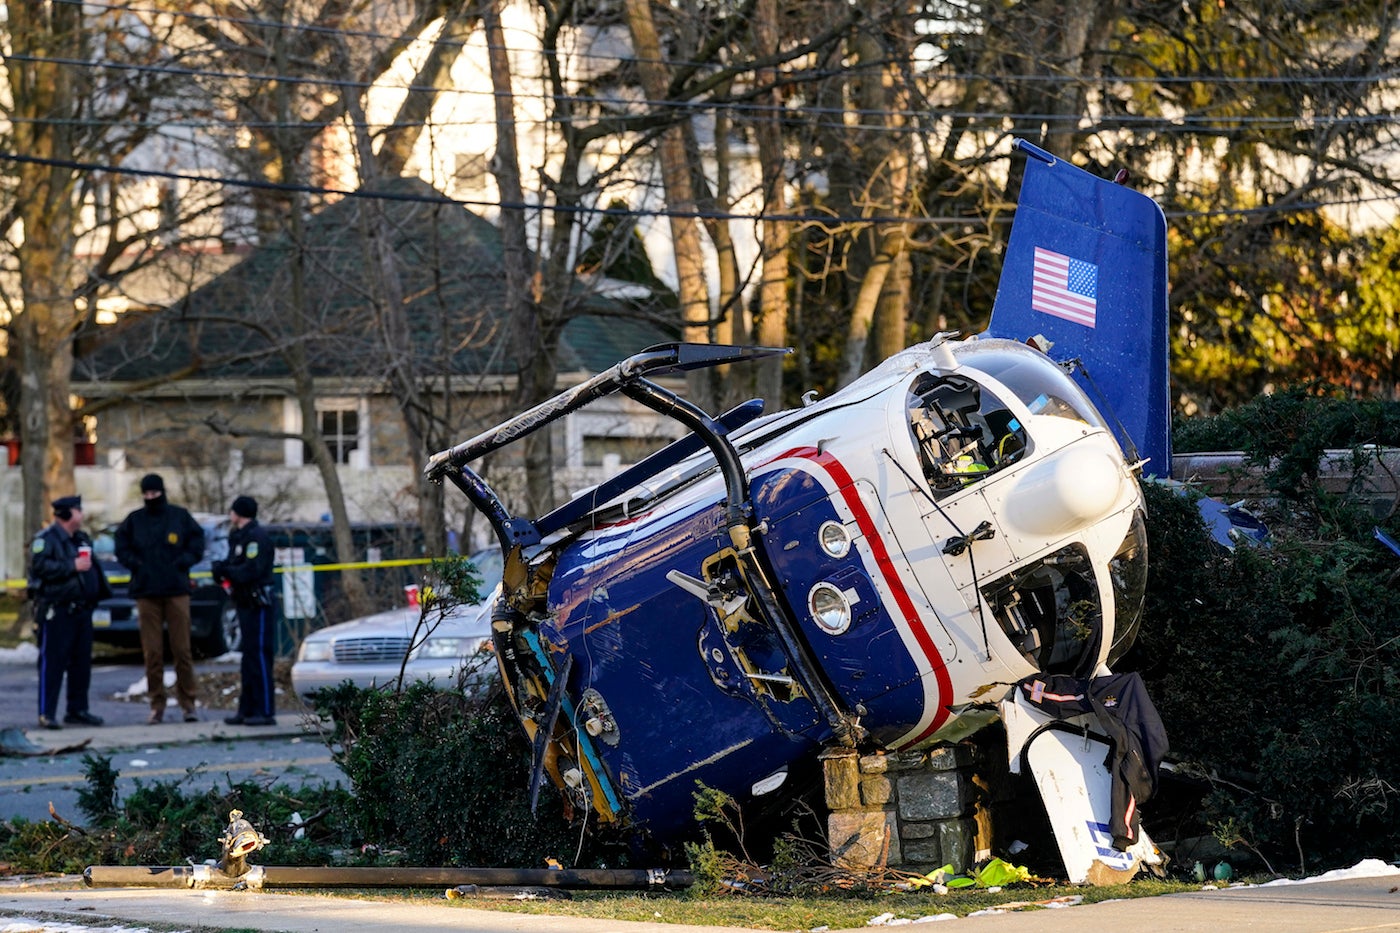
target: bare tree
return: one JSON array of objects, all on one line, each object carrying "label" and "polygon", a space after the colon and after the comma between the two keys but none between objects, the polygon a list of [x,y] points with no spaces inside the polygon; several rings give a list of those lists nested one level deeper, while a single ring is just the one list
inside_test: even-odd
[{"label": "bare tree", "polygon": [[[201,41],[190,54],[211,76],[208,93],[239,118],[231,129],[246,131],[252,144],[233,151],[243,170],[261,184],[253,186],[253,208],[260,240],[283,236],[292,244],[288,267],[287,311],[294,333],[268,351],[277,353],[288,367],[301,415],[301,439],[321,476],[339,553],[353,552],[349,515],[335,457],[320,429],[316,403],[320,389],[307,346],[323,324],[308,305],[308,257],[314,246],[305,237],[305,216],[314,208],[307,200],[317,183],[332,180],[319,175],[315,158],[322,154],[328,128],[347,114],[362,113],[362,96],[441,10],[434,0],[385,3],[361,0],[316,4],[287,0],[261,4],[223,0],[198,5],[209,16],[186,16],[187,26]],[[370,218],[364,230],[370,233],[371,265],[378,270],[374,302],[382,310],[397,306],[392,264],[374,244],[377,229]],[[346,596],[355,611],[368,611],[368,600],[357,574],[342,575]],[[443,547],[440,507],[433,508],[430,496],[422,515],[434,547]],[[394,165],[411,148],[415,133],[404,128],[383,155],[386,162]],[[429,77],[441,86],[445,55],[438,51],[428,62]],[[431,93],[410,95],[411,113],[430,109]],[[414,445],[424,440],[416,422],[410,426]],[[447,27],[454,36],[462,20],[454,16]],[[374,178],[376,169],[362,158],[359,165]],[[392,384],[405,387],[402,370]],[[414,463],[423,455],[415,448],[409,456]],[[386,312],[378,315],[382,327],[389,318]]]},{"label": "bare tree", "polygon": [[[208,200],[181,203],[180,192],[167,188],[158,205],[131,190],[141,174],[124,177],[123,163],[152,143],[166,118],[180,109],[184,79],[171,73],[168,32],[117,4],[90,11],[77,2],[11,3],[3,28],[6,47],[4,73],[9,93],[0,215],[3,219],[4,272],[18,281],[17,293],[4,289],[15,390],[9,395],[22,446],[25,528],[41,526],[49,497],[73,490],[74,440],[79,421],[70,405],[74,342],[96,322],[100,300],[118,294],[122,278],[180,250],[181,227],[194,216],[217,208]],[[157,222],[135,220],[142,211],[161,213]]]}]

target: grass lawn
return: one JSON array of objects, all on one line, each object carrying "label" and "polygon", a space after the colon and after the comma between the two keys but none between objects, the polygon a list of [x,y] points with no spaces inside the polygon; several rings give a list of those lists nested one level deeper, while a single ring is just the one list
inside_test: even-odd
[{"label": "grass lawn", "polygon": [[[553,916],[735,927],[743,929],[807,931],[825,927],[831,930],[862,928],[872,919],[886,913],[907,921],[945,913],[963,917],[980,910],[998,907],[1025,910],[1045,909],[1036,903],[1058,898],[1077,898],[1084,904],[1116,899],[1144,897],[1200,890],[1200,883],[1139,878],[1125,885],[1094,887],[1059,884],[1023,884],[999,889],[959,889],[940,895],[930,891],[904,892],[866,897],[845,896],[777,897],[749,895],[699,896],[686,891],[650,893],[574,891],[568,899],[519,900],[507,897],[465,897],[450,901],[453,906]],[[352,896],[416,902],[444,900],[442,891],[361,891]],[[343,891],[327,896],[347,896]]]}]

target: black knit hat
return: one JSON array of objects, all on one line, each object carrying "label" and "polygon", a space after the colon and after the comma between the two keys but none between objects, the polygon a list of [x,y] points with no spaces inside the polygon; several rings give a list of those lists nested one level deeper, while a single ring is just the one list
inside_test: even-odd
[{"label": "black knit hat", "polygon": [[230,507],[230,511],[244,518],[252,519],[256,518],[258,506],[256,501],[251,497],[244,495],[240,495],[234,499]]},{"label": "black knit hat", "polygon": [[153,491],[165,492],[165,489],[162,477],[159,474],[151,473],[144,476],[140,482],[140,489],[143,493]]}]

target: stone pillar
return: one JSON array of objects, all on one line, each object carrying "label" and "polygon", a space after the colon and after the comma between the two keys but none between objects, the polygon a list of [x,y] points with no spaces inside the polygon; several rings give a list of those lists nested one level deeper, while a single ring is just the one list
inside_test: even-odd
[{"label": "stone pillar", "polygon": [[876,752],[862,755],[851,749],[830,748],[823,756],[830,856],[834,864],[856,871],[887,867],[924,873],[950,863],[957,872],[970,869],[975,861],[978,830],[975,813],[979,792],[973,780],[974,753],[970,744],[941,745],[917,752]]}]

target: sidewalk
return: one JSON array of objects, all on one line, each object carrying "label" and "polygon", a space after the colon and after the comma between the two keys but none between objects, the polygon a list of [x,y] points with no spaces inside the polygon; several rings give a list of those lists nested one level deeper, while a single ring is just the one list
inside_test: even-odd
[{"label": "sidewalk", "polygon": [[[296,894],[174,889],[86,889],[0,886],[0,927],[7,920],[44,914],[94,926],[115,921],[204,929],[221,927],[261,931],[367,933],[389,929],[405,933],[451,930],[468,933],[716,933],[727,928],[506,913],[459,906],[461,902],[405,903]],[[1400,930],[1400,874],[1294,884],[1253,886],[949,920],[932,927],[953,933],[1083,933],[1087,930],[1151,930],[1155,933],[1222,933],[1239,930],[1266,930],[1270,933],[1350,933]],[[896,902],[872,902],[872,917]]]},{"label": "sidewalk", "polygon": [[[173,719],[156,725],[138,724],[113,724],[94,727],[67,724],[61,731],[26,727],[23,732],[32,744],[49,751],[82,745],[84,751],[104,751],[145,747],[155,745],[188,744],[215,740],[256,739],[306,735],[309,723],[304,715],[283,712],[278,714],[276,726],[229,725],[223,721],[230,711],[200,709],[200,722],[188,723],[180,721],[180,711],[176,707],[172,713]],[[143,707],[140,715],[147,715]]]},{"label": "sidewalk", "polygon": [[[99,727],[63,723],[60,730],[41,729],[31,715],[32,704],[26,703],[23,715],[11,704],[8,716],[0,718],[0,725],[21,730],[28,742],[47,751],[82,746],[82,750],[100,751],[201,743],[212,740],[283,737],[308,735],[307,726],[315,723],[308,708],[298,699],[279,694],[276,726],[230,726],[223,721],[236,710],[211,703],[232,707],[239,676],[236,654],[220,660],[199,662],[197,673],[201,681],[197,723],[183,723],[181,709],[172,700],[166,708],[164,723],[148,725],[150,710],[145,693],[145,672],[131,665],[96,664],[93,689],[90,693],[90,711],[105,720]],[[166,668],[167,690],[173,693],[173,670]],[[33,662],[32,657],[21,657],[17,663],[27,669]],[[33,646],[26,645],[29,655],[35,656]]]}]

